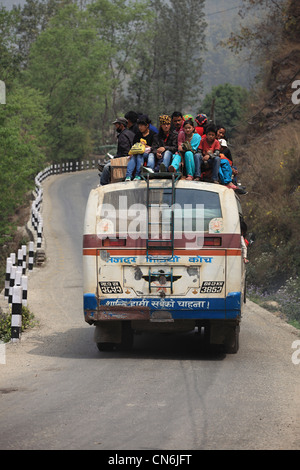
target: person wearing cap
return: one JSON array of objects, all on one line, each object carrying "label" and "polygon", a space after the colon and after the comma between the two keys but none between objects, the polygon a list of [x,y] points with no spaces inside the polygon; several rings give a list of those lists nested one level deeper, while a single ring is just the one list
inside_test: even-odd
[{"label": "person wearing cap", "polygon": [[158,134],[155,135],[153,139],[152,148],[151,152],[148,157],[147,166],[151,169],[155,171],[168,171],[173,155],[178,149],[178,135],[176,131],[171,129],[171,116],[164,114],[159,117],[160,126]]},{"label": "person wearing cap", "polygon": [[208,124],[207,114],[199,114],[195,117],[195,121],[197,125],[195,127],[196,132],[202,137],[205,133],[206,128]]},{"label": "person wearing cap", "polygon": [[233,164],[233,160],[232,155],[227,143],[226,138],[226,128],[221,125],[217,127],[217,138],[219,141],[221,146],[222,152],[222,153],[229,161],[230,165],[232,169],[233,176],[232,180],[235,185],[237,185],[237,176],[238,172],[237,168]]},{"label": "person wearing cap", "polygon": [[[117,117],[113,123],[115,127],[117,134],[118,143],[117,148],[117,154],[113,157],[116,158],[128,156],[129,151],[133,144],[133,141],[135,134],[127,128],[127,119],[123,117]],[[100,179],[100,184],[105,185],[110,183],[111,175],[111,164],[109,161],[104,167]]]},{"label": "person wearing cap", "polygon": [[155,132],[152,130],[150,128],[151,121],[147,115],[140,115],[137,122],[138,128],[139,129],[135,136],[133,140],[133,144],[142,141],[146,142],[146,146],[144,154],[133,155],[131,156],[127,166],[126,176],[125,181],[130,181],[135,169],[135,175],[134,180],[141,180],[141,170],[144,164],[144,162],[148,157],[149,152],[150,152]]},{"label": "person wearing cap", "polygon": [[231,153],[228,147],[227,142],[224,138],[219,138],[219,142],[221,146],[220,155],[221,160],[220,161],[219,177],[221,182],[229,187],[236,190],[240,194],[246,194],[247,192],[242,188],[237,186],[237,178],[238,172],[237,168],[233,165]]},{"label": "person wearing cap", "polygon": [[219,141],[220,143],[221,139],[225,144],[223,146],[223,152],[228,159],[232,161],[232,157],[230,149],[228,147],[226,139],[226,130],[224,126],[218,126],[217,129],[217,138]]},{"label": "person wearing cap", "polygon": [[127,128],[136,134],[139,131],[137,122],[138,118],[139,117],[137,112],[133,111],[128,111],[125,115],[126,120],[127,118]]},{"label": "person wearing cap", "polygon": [[130,149],[133,143],[134,136],[135,136],[134,132],[127,128],[127,119],[123,117],[117,117],[115,121],[112,123],[114,124],[116,129],[118,142],[117,149],[117,153],[115,156],[115,158],[127,156]]}]

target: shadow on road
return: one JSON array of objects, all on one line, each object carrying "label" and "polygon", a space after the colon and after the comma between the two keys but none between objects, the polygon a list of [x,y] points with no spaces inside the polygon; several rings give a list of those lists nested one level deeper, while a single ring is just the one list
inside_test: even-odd
[{"label": "shadow on road", "polygon": [[104,359],[140,359],[187,360],[220,361],[226,358],[226,354],[217,346],[211,345],[207,348],[197,333],[173,334],[159,334],[155,333],[147,334],[135,335],[133,349],[130,351],[124,351],[117,349],[113,351],[99,351],[93,340],[94,328],[81,328],[71,329],[65,332],[55,333],[49,336],[45,336],[37,341],[36,346],[28,353],[35,355],[79,359],[95,359],[99,360]]}]

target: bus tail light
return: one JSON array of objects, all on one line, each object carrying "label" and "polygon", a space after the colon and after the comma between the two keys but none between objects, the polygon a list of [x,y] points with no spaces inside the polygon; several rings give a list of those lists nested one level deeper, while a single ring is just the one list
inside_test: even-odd
[{"label": "bus tail light", "polygon": [[205,237],[204,240],[204,246],[221,246],[222,244],[222,238],[220,237]]},{"label": "bus tail light", "polygon": [[126,239],[113,239],[107,238],[102,241],[102,246],[106,247],[121,246],[125,246],[126,244]]}]

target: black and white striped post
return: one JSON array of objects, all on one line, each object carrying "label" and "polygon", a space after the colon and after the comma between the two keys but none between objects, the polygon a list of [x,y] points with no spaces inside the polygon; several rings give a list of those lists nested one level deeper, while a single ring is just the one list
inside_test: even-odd
[{"label": "black and white striped post", "polygon": [[14,286],[12,290],[13,290],[12,295],[12,305],[11,328],[11,338],[12,342],[17,342],[19,341],[21,336],[22,322],[22,286]]},{"label": "black and white striped post", "polygon": [[21,266],[17,266],[16,269],[15,277],[14,282],[14,286],[20,286],[21,284],[22,271],[22,267]]},{"label": "black and white striped post", "polygon": [[9,292],[8,303],[11,304],[12,304],[13,288],[15,284],[15,280],[17,267],[13,265],[12,265],[10,273],[10,281]]},{"label": "black and white striped post", "polygon": [[16,261],[16,254],[14,253],[10,253],[10,258],[12,262],[12,265],[15,265]]},{"label": "black and white striped post", "polygon": [[34,242],[32,241],[30,242],[29,243],[28,261],[28,269],[30,272],[33,268],[34,262]]},{"label": "black and white striped post", "polygon": [[17,256],[17,266],[23,268],[23,251],[22,249],[18,249]]},{"label": "black and white striped post", "polygon": [[37,248],[41,248],[42,244],[42,229],[43,225],[42,221],[43,223],[41,216],[40,218],[37,230]]},{"label": "black and white striped post", "polygon": [[28,278],[26,275],[22,275],[21,279],[22,293],[22,305],[25,307],[27,307],[27,302],[28,284]]},{"label": "black and white striped post", "polygon": [[6,263],[6,268],[5,283],[4,296],[5,300],[8,300],[9,298],[10,278],[11,270],[12,266],[12,262],[11,258],[7,258]]},{"label": "black and white striped post", "polygon": [[26,245],[22,245],[21,249],[22,249],[23,258],[22,265],[22,274],[24,275],[26,274],[27,260],[26,262],[27,258],[27,247]]}]

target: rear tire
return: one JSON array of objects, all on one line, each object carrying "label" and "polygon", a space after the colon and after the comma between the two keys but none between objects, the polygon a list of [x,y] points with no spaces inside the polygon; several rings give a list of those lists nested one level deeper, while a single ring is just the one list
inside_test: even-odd
[{"label": "rear tire", "polygon": [[239,325],[235,325],[228,334],[225,341],[225,352],[228,354],[235,354],[238,352],[239,348],[239,332],[240,328]]},{"label": "rear tire", "polygon": [[134,337],[134,333],[131,327],[131,322],[129,321],[123,321],[122,324],[122,338],[121,342],[120,347],[121,350],[128,351],[132,350],[133,346]]}]

